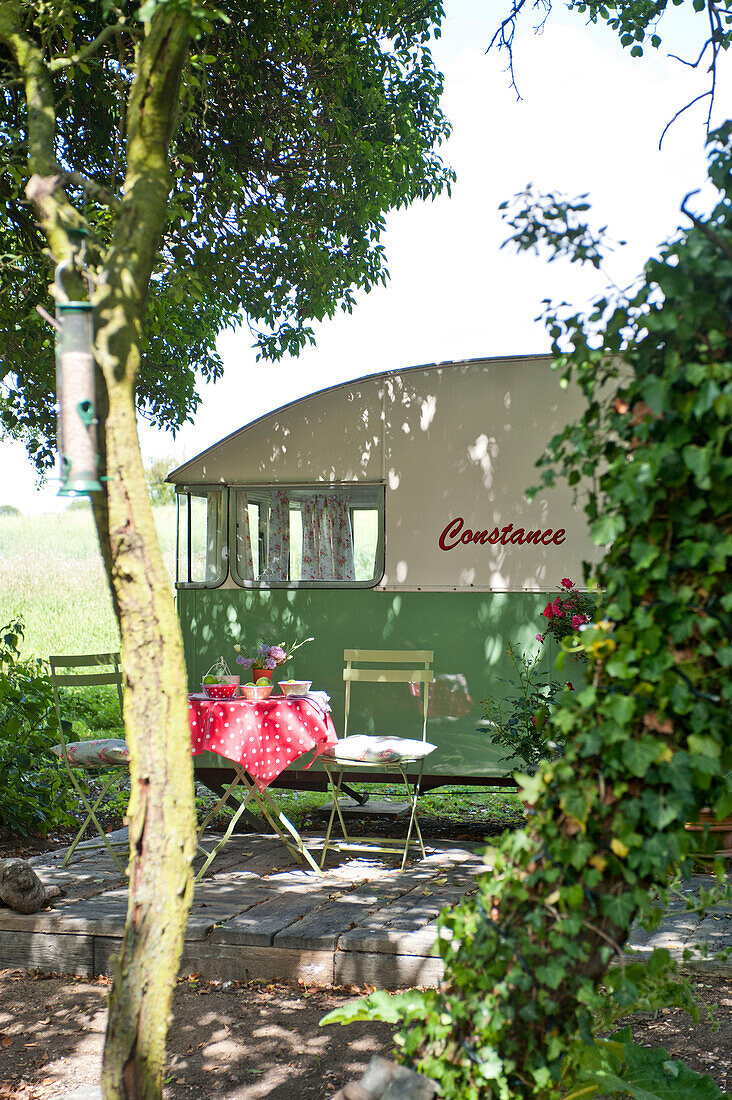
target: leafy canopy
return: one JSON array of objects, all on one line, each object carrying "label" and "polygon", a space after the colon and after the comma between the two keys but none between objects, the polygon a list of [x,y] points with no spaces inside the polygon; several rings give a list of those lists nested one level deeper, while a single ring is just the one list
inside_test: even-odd
[{"label": "leafy canopy", "polygon": [[[353,307],[355,287],[369,290],[388,276],[381,236],[387,211],[437,194],[453,180],[436,150],[450,129],[438,105],[443,83],[429,52],[430,35],[438,32],[443,13],[441,0],[356,0],[345,5],[297,0],[253,0],[226,5],[226,16],[189,0],[114,4],[108,0],[78,6],[69,0],[36,0],[22,5],[27,33],[43,47],[56,101],[58,170],[71,201],[93,229],[89,258],[101,264],[114,229],[125,170],[126,112],[137,46],[157,8],[186,10],[194,21],[193,46],[187,64],[171,152],[174,178],[163,241],[147,298],[137,399],[140,410],[159,425],[173,430],[192,416],[197,404],[196,378],[217,379],[223,367],[214,345],[218,332],[248,319],[259,353],[271,359],[297,352],[313,338],[311,322]],[[22,437],[41,468],[52,462],[53,333],[35,306],[53,310],[47,287],[53,264],[22,189],[27,177],[27,115],[24,90],[8,53],[0,46],[0,371],[6,390],[0,398],[0,431]]]}]

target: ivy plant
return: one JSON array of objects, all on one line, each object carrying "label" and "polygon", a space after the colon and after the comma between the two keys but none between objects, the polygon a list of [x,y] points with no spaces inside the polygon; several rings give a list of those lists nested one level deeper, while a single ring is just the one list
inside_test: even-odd
[{"label": "ivy plant", "polygon": [[[603,616],[564,644],[587,657],[587,686],[565,694],[548,721],[567,747],[562,759],[542,763],[534,777],[523,779],[524,797],[535,805],[528,828],[504,834],[492,868],[474,896],[440,918],[445,975],[442,988],[378,1004],[371,998],[350,1011],[404,1022],[397,1039],[402,1058],[439,1083],[441,1095],[464,1100],[603,1095],[719,1097],[718,1086],[658,1052],[635,1047],[626,1030],[606,1041],[593,1034],[593,1018],[609,1000],[631,1012],[638,983],[628,967],[614,971],[608,992],[600,988],[612,961],[622,956],[631,926],[642,915],[658,918],[653,898],[680,871],[691,870],[694,838],[684,825],[709,806],[720,820],[732,811],[732,746],[729,735],[732,594],[727,583],[732,540],[728,487],[732,476],[729,429],[732,400],[732,123],[710,135],[710,180],[717,196],[710,214],[690,216],[691,225],[648,262],[640,289],[630,297],[598,301],[589,317],[547,312],[558,368],[585,395],[585,413],[553,439],[542,461],[545,484],[563,477],[573,486],[596,474],[585,501],[593,537],[606,551],[595,578],[603,593]],[[537,226],[537,237],[564,248],[568,240],[556,208],[550,221]],[[650,970],[667,964],[655,953]]]}]

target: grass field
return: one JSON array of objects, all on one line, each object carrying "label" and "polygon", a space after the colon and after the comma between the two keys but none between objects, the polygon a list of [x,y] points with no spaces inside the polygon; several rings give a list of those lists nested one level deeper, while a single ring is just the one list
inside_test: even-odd
[{"label": "grass field", "polygon": [[[0,627],[16,616],[22,617],[26,626],[24,655],[46,657],[52,653],[78,653],[119,648],[119,635],[97,542],[90,509],[74,509],[61,513],[27,516],[0,516]],[[175,505],[166,505],[154,509],[156,525],[172,586],[174,573],[175,535]]]}]

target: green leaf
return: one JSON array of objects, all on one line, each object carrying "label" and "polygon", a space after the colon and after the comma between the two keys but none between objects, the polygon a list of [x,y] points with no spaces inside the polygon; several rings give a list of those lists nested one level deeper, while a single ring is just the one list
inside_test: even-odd
[{"label": "green leaf", "polygon": [[422,994],[416,991],[394,994],[379,990],[363,998],[348,1002],[327,1014],[319,1021],[320,1027],[334,1023],[346,1024],[362,1020],[378,1020],[394,1024],[402,1021],[405,1017],[423,1006],[426,999],[430,999],[430,993]]},{"label": "green leaf", "polygon": [[629,1095],[635,1100],[719,1100],[723,1093],[709,1075],[700,1075],[681,1061],[672,1059],[664,1048],[650,1049],[636,1044],[632,1041],[630,1029],[626,1028],[614,1038],[622,1043],[622,1065],[618,1066],[617,1047],[614,1051],[600,1048],[599,1066],[591,1072],[591,1077],[605,1095]]},{"label": "green leaf", "polygon": [[656,738],[648,736],[625,742],[622,748],[622,759],[631,775],[638,777],[643,777],[658,756],[659,744]]},{"label": "green leaf", "polygon": [[666,407],[668,391],[668,384],[665,379],[656,375],[651,375],[643,381],[641,392],[645,401],[654,413],[658,416],[662,415]]},{"label": "green leaf", "polygon": [[690,734],[688,738],[688,743],[689,749],[692,753],[708,757],[714,760],[719,759],[721,752],[721,746],[714,737],[709,736],[702,734]]},{"label": "green leaf", "polygon": [[682,455],[684,463],[693,474],[696,481],[700,488],[709,488],[711,484],[709,476],[710,464],[710,453],[708,449],[692,445],[688,445],[682,449]]},{"label": "green leaf", "polygon": [[567,974],[567,968],[566,964],[562,962],[561,957],[550,959],[546,964],[536,967],[536,975],[539,981],[547,985],[553,989],[557,989],[564,980]]},{"label": "green leaf", "polygon": [[591,531],[593,541],[599,545],[608,545],[613,544],[619,535],[624,531],[626,524],[625,518],[621,513],[603,515],[592,524]]}]

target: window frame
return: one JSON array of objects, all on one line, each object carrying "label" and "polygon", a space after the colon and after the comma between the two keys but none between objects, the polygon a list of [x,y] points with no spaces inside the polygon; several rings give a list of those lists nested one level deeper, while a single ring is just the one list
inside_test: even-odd
[{"label": "window frame", "polygon": [[[227,486],[229,493],[229,576],[236,586],[243,589],[329,589],[336,590],[376,588],[382,581],[385,569],[385,482],[357,482],[275,483],[232,483]],[[372,490],[376,493],[377,534],[375,575],[367,581],[302,580],[265,580],[240,578],[237,571],[236,540],[236,492],[252,493],[277,490],[322,492],[328,490],[355,493],[360,488]],[[349,513],[358,510],[349,505]]]},{"label": "window frame", "polygon": [[[222,587],[226,582],[230,574],[230,510],[228,486],[211,484],[201,485],[175,485],[176,515],[176,528],[175,559],[176,571],[175,586],[176,590],[200,589],[214,589]],[[222,496],[223,508],[223,550],[222,559],[223,573],[213,581],[190,581],[192,560],[191,551],[191,500],[192,496],[201,497],[215,492]],[[181,557],[181,497],[185,497],[187,505],[186,510],[187,576],[188,580],[180,580],[178,574]]]}]

